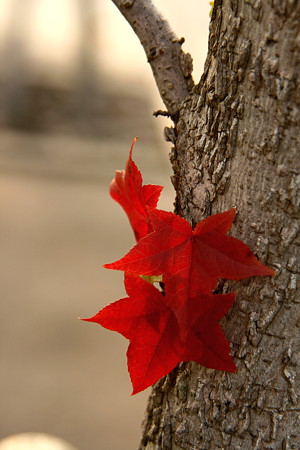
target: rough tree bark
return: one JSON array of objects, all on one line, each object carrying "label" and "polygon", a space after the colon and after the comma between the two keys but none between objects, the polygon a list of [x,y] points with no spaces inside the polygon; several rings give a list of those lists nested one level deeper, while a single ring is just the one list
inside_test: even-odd
[{"label": "rough tree bark", "polygon": [[168,23],[154,7],[151,0],[112,0],[117,7],[132,27],[139,39],[144,49],[160,94],[170,116],[176,116],[181,103],[186,97],[194,85],[191,74],[192,70],[192,60],[190,55],[183,52],[181,46],[184,41],[184,38],[178,39],[170,28]]},{"label": "rough tree bark", "polygon": [[297,275],[296,256],[299,225],[299,193],[300,177],[297,168],[299,145],[300,102],[299,91],[300,58],[299,45],[300,2],[296,0],[216,0],[210,27],[209,49],[204,71],[200,82],[181,103],[172,128],[166,134],[173,144],[171,159],[174,171],[173,182],[177,193],[176,212],[194,224],[211,213],[217,213],[236,206],[238,212],[232,234],[246,242],[263,262],[277,270],[278,276],[272,279],[255,278],[236,283],[227,282],[220,285],[221,293],[238,289],[236,303],[222,323],[223,330],[232,344],[232,353],[238,369],[236,375],[207,369],[192,362],[182,363],[170,374],[159,381],[153,388],[147,410],[140,449],[300,449],[299,426],[299,408],[296,377],[299,372],[299,296],[297,299]]}]

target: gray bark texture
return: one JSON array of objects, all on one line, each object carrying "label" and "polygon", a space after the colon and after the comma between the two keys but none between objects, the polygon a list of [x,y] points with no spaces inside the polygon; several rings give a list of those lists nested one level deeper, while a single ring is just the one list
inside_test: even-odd
[{"label": "gray bark texture", "polygon": [[193,68],[191,55],[183,52],[181,46],[185,39],[178,39],[170,28],[168,23],[161,15],[150,0],[112,0],[131,26],[139,39],[143,47],[152,70],[155,81],[161,97],[165,105],[170,116],[176,116],[180,105],[194,85],[191,73]]},{"label": "gray bark texture", "polygon": [[277,277],[259,277],[237,282],[220,283],[220,292],[238,291],[236,302],[221,324],[225,334],[231,343],[233,357],[237,366],[237,372],[232,374],[204,368],[194,362],[182,363],[153,387],[147,410],[140,449],[204,449],[300,449],[299,404],[297,400],[297,376],[299,372],[299,296],[297,299],[297,271],[296,262],[299,225],[299,191],[300,179],[297,164],[299,157],[300,94],[299,89],[300,58],[299,49],[300,2],[296,0],[216,0],[210,27],[209,50],[203,75],[200,82],[182,103],[174,128],[166,129],[166,136],[175,145],[171,152],[171,160],[174,171],[173,182],[177,193],[176,212],[195,224],[208,215],[224,211],[236,206],[237,214],[231,234],[247,243],[261,261],[277,271]]}]

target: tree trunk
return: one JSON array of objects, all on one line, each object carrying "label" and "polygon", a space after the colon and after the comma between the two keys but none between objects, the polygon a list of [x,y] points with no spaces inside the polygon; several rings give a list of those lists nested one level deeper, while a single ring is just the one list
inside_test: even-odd
[{"label": "tree trunk", "polygon": [[300,179],[296,166],[299,147],[299,83],[300,63],[299,46],[300,1],[293,0],[216,0],[211,23],[208,55],[202,79],[182,104],[174,127],[166,133],[175,145],[170,154],[174,172],[173,182],[177,192],[176,211],[194,225],[209,214],[221,212],[235,206],[238,213],[231,233],[249,245],[261,261],[278,271],[275,278],[264,277],[220,284],[220,292],[237,291],[237,298],[234,306],[221,324],[226,336],[232,344],[232,353],[238,369],[236,375],[207,369],[193,362],[182,363],[171,373],[155,385],[149,400],[140,449],[299,449],[300,444],[297,422],[299,415],[296,390],[296,375],[299,364],[299,330],[300,324],[296,284],[296,254],[299,223],[297,213],[297,189]]}]

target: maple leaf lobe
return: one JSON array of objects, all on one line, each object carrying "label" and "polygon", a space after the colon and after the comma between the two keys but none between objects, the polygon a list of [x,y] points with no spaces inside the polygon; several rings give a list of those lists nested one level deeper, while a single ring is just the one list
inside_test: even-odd
[{"label": "maple leaf lobe", "polygon": [[159,197],[163,187],[156,185],[142,185],[142,175],[132,159],[132,155],[133,147],[137,139],[136,137],[132,142],[125,170],[120,171],[116,171],[115,177],[110,184],[110,194],[112,198],[120,204],[127,215],[135,235],[137,241],[149,233],[152,229],[148,217],[149,215],[148,210],[156,208]]},{"label": "maple leaf lobe", "polygon": [[182,308],[176,310],[176,304],[166,291],[164,295],[152,285],[138,276],[130,274],[125,274],[125,284],[128,297],[108,305],[93,317],[85,320],[97,323],[108,329],[118,332],[131,341],[127,353],[129,371],[133,387],[133,394],[137,393],[153,384],[176,367],[179,362],[193,360],[207,367],[214,368],[220,370],[235,371],[235,366],[230,354],[230,346],[217,322],[226,313],[233,303],[235,294],[215,295],[204,295],[188,300]]}]

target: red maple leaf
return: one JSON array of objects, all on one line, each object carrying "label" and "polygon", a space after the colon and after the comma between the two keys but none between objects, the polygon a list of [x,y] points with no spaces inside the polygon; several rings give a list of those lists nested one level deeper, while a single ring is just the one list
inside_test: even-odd
[{"label": "red maple leaf", "polygon": [[116,171],[116,174],[110,185],[110,193],[113,199],[117,201],[121,205],[128,217],[137,241],[148,234],[152,229],[149,219],[149,212],[156,207],[161,191],[164,187],[155,185],[142,185],[142,175],[132,159],[132,150],[137,138],[135,138],[132,143],[127,162],[125,171]]},{"label": "red maple leaf", "polygon": [[235,208],[225,212],[211,216],[198,223],[193,231],[186,220],[170,212],[156,210],[151,213],[150,220],[154,231],[141,239],[131,251],[118,261],[103,266],[110,269],[121,270],[141,275],[158,275],[163,274],[164,280],[176,292],[177,299],[181,298],[183,303],[187,297],[212,292],[215,287],[217,280],[221,278],[235,280],[261,275],[274,275],[274,271],[261,263],[253,254],[247,245],[235,238],[225,234],[231,227],[235,214]]},{"label": "red maple leaf", "polygon": [[194,361],[207,367],[225,371],[234,372],[236,368],[230,353],[230,346],[221,329],[218,322],[227,312],[234,300],[235,293],[219,295],[200,294],[190,298],[182,305],[174,300],[175,293],[169,294],[167,285],[164,294],[137,275],[125,274],[125,285],[128,297],[120,300],[106,307],[93,317],[84,320],[95,322],[110,330],[117,331],[131,341],[127,351],[128,367],[133,387],[133,394],[140,392],[156,382],[163,376],[167,374],[181,361]]},{"label": "red maple leaf", "polygon": [[[212,293],[219,278],[236,280],[259,275],[275,275],[274,271],[260,263],[246,244],[226,234],[230,229],[235,216],[235,209],[209,217],[201,222],[193,229],[186,220],[172,213],[157,210],[156,206],[162,187],[150,185],[143,186],[141,174],[132,159],[134,140],[131,147],[125,171],[117,171],[110,188],[111,195],[123,208],[128,216],[138,242],[132,250],[118,261],[103,266],[110,269],[124,270],[125,274],[125,285],[128,296],[108,306],[93,317],[85,320],[98,323],[106,328],[117,331],[131,341],[127,353],[129,370],[133,386],[133,394],[143,390],[171,371],[179,362],[193,360],[207,367],[231,372],[235,371],[235,366],[230,354],[230,346],[217,322],[224,316],[234,301],[235,293],[217,295]],[[164,287],[163,293],[138,275],[163,277]]]}]

